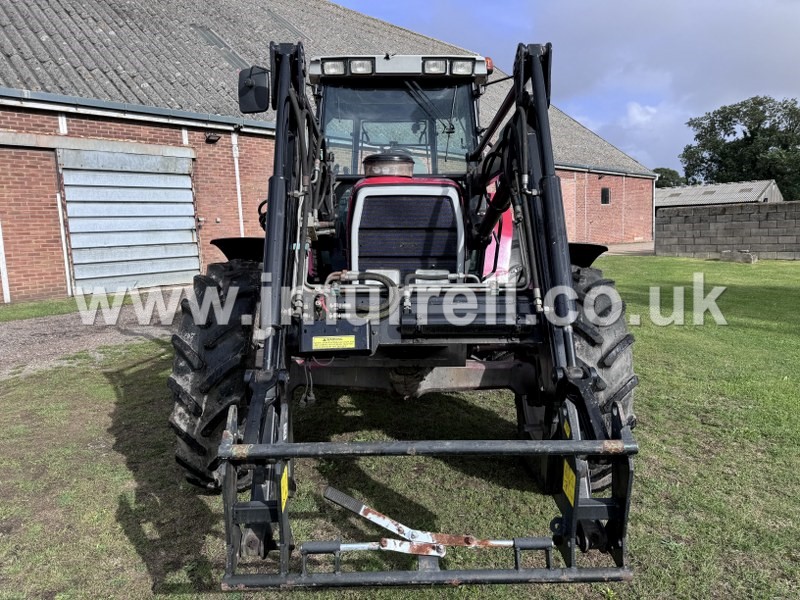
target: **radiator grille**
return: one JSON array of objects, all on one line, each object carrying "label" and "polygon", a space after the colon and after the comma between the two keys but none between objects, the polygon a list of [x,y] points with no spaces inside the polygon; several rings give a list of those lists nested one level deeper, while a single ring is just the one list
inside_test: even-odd
[{"label": "radiator grille", "polygon": [[451,272],[458,272],[458,243],[456,216],[450,198],[446,196],[365,196],[359,230],[359,266],[360,270],[375,269],[398,269],[402,278],[418,269],[445,269]]}]

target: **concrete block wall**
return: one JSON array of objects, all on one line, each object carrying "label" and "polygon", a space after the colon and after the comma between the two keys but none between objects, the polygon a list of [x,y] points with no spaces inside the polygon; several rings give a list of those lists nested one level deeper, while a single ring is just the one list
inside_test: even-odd
[{"label": "concrete block wall", "polygon": [[800,260],[800,202],[781,202],[777,203],[754,203],[693,207],[659,208],[656,213],[655,236],[655,251],[656,255],[704,258],[719,258],[722,252],[744,250],[752,252],[762,259]]}]

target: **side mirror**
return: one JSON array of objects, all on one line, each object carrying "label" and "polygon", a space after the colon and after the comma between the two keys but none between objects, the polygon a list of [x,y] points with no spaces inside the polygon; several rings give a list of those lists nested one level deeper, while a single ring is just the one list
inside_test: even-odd
[{"label": "side mirror", "polygon": [[239,107],[241,112],[247,114],[264,112],[268,110],[269,106],[269,73],[265,68],[257,66],[254,66],[240,71],[238,91],[239,99]]}]

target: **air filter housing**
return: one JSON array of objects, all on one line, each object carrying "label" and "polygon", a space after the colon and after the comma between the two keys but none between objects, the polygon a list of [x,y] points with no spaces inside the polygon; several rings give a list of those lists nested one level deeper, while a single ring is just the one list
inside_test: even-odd
[{"label": "air filter housing", "polygon": [[413,177],[414,160],[409,155],[397,152],[385,152],[367,156],[363,161],[364,171],[366,177],[388,176]]}]

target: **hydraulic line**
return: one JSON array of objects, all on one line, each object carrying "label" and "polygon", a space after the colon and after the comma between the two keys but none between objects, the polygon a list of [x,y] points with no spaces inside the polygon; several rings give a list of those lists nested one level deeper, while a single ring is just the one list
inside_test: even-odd
[{"label": "hydraulic line", "polygon": [[[343,283],[372,280],[380,283],[388,290],[388,298],[377,307],[377,315],[373,315],[371,307],[366,313],[362,313],[358,316],[376,316],[379,318],[387,317],[397,306],[399,302],[399,291],[396,285],[392,279],[382,274],[373,272],[362,272],[338,271],[330,274],[325,281],[326,286],[337,280]],[[357,305],[355,310],[358,311]]]}]

